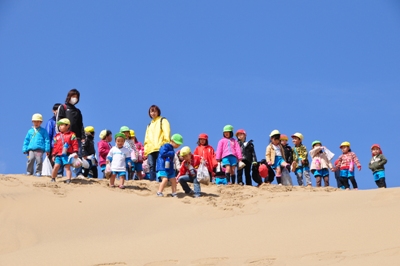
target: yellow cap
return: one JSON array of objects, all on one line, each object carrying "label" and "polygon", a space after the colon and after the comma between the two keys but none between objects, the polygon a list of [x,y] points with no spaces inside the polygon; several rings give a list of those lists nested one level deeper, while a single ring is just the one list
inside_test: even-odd
[{"label": "yellow cap", "polygon": [[42,115],[38,113],[34,114],[32,117],[32,121],[43,121]]},{"label": "yellow cap", "polygon": [[94,127],[92,126],[89,126],[85,127],[84,131],[85,129],[85,133],[86,132],[94,133],[95,131]]},{"label": "yellow cap", "polygon": [[64,119],[60,119],[57,123],[57,125],[62,125],[63,124],[70,125],[70,120],[66,118],[62,118]]},{"label": "yellow cap", "polygon": [[104,140],[107,135],[107,130],[105,129],[106,130],[102,130],[99,135],[99,138],[103,140]]},{"label": "yellow cap", "polygon": [[278,130],[274,130],[270,133],[270,137],[274,136],[275,135],[280,135],[280,132]]},{"label": "yellow cap", "polygon": [[134,130],[130,130],[130,135],[131,137],[135,137],[135,133]]},{"label": "yellow cap", "polygon": [[302,141],[304,138],[302,134],[297,132],[295,133],[290,137],[294,138],[292,137],[297,137]]},{"label": "yellow cap", "polygon": [[178,155],[182,156],[182,157],[191,153],[190,147],[186,146],[184,147],[180,150],[180,154]]},{"label": "yellow cap", "polygon": [[350,147],[350,143],[347,141],[343,142],[342,142],[340,146],[341,149],[343,146],[347,146]]}]

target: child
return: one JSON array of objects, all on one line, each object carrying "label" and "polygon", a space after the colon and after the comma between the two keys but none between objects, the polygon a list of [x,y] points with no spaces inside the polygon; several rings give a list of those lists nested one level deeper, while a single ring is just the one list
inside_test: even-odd
[{"label": "child", "polygon": [[150,171],[147,159],[145,160],[144,160],[142,165],[144,174],[144,178],[142,179],[149,180],[150,180]]},{"label": "child", "polygon": [[71,175],[72,177],[70,166],[71,168],[71,163],[69,159],[69,155],[75,154],[74,158],[77,159],[78,157],[79,145],[75,134],[70,129],[70,120],[67,118],[63,118],[58,121],[57,124],[59,131],[54,138],[53,143],[54,143],[53,152],[53,157],[54,165],[51,182],[55,182],[55,178],[60,167],[63,166],[66,172],[67,180],[65,181],[68,185],[71,181]]},{"label": "child", "polygon": [[132,164],[130,151],[124,145],[126,137],[123,133],[116,133],[115,138],[116,146],[112,147],[107,156],[107,163],[110,163],[110,168],[112,173],[109,184],[110,187],[115,187],[115,178],[118,177],[121,179],[119,187],[121,189],[125,189],[124,183],[126,175],[126,169],[131,167]]},{"label": "child", "polygon": [[110,143],[112,139],[112,132],[109,130],[105,129],[100,132],[99,138],[101,139],[98,143],[99,163],[101,170],[103,173],[103,178],[107,177],[106,176],[105,169],[106,171],[106,164],[107,156],[111,148],[112,147]]},{"label": "child", "polygon": [[[180,154],[183,158],[183,162],[181,163],[181,167],[178,175],[176,179],[181,185],[184,191],[188,196],[193,194],[196,199],[201,196],[200,192],[201,192],[200,184],[197,179],[196,170],[199,166],[202,159],[199,155],[192,155],[189,147],[186,146],[181,149]],[[188,183],[189,182],[194,184],[194,191],[189,188]]]},{"label": "child", "polygon": [[236,136],[238,139],[239,146],[241,147],[241,151],[243,156],[243,163],[245,164],[244,168],[240,169],[239,168],[237,172],[238,178],[238,184],[243,185],[242,177],[243,175],[243,171],[244,169],[246,181],[246,185],[251,186],[252,184],[251,176],[250,171],[251,173],[252,165],[257,165],[257,159],[254,146],[253,144],[253,140],[247,141],[246,140],[247,135],[245,130],[241,129],[240,129],[236,132]]},{"label": "child", "polygon": [[22,150],[24,154],[28,154],[27,171],[27,175],[32,175],[34,171],[34,164],[36,160],[36,168],[35,175],[39,178],[41,175],[42,170],[43,154],[45,151],[47,155],[49,155],[50,149],[50,142],[49,137],[47,131],[43,128],[41,126],[43,119],[41,114],[33,114],[32,119],[33,127],[28,131],[24,141]]},{"label": "child", "polygon": [[371,148],[372,154],[372,158],[369,164],[369,168],[371,169],[373,173],[374,179],[379,189],[380,188],[386,188],[385,175],[385,170],[384,166],[387,162],[387,160],[383,154],[379,144],[373,144]]},{"label": "child", "polygon": [[282,167],[289,169],[291,165],[286,162],[285,153],[283,147],[280,143],[280,132],[277,130],[273,130],[270,135],[270,139],[271,141],[269,145],[267,146],[266,151],[266,159],[267,163],[271,166],[271,168],[275,170],[277,179],[281,177],[282,175]]},{"label": "child", "polygon": [[136,149],[135,156],[137,151],[138,157],[137,155],[137,160],[138,161],[134,162],[132,169],[132,176],[136,173],[138,179],[143,179],[144,175],[143,174],[143,163],[144,147],[141,142],[138,141],[135,135],[135,134],[134,130],[130,130],[130,136],[135,146]]},{"label": "child", "polygon": [[358,191],[357,181],[356,183],[354,172],[354,165],[355,163],[359,171],[361,171],[361,165],[355,153],[351,151],[349,142],[345,141],[340,146],[341,151],[342,149],[343,154],[339,156],[338,161],[338,167],[340,170],[340,177],[341,185],[347,190],[349,190],[349,178],[354,188],[354,189]]},{"label": "child", "polygon": [[217,166],[215,172],[215,177],[214,181],[216,185],[226,185],[228,184],[226,176],[226,168],[225,168],[220,164],[222,163],[217,163]]},{"label": "child", "polygon": [[208,144],[208,135],[203,133],[199,135],[197,144],[198,144],[193,154],[198,155],[204,159],[206,163],[207,168],[211,178],[213,178],[214,173],[213,170],[216,166],[217,167],[218,163],[215,158],[215,153],[213,147]]},{"label": "child", "polygon": [[183,140],[182,136],[178,134],[174,134],[171,138],[170,142],[165,144],[160,147],[159,154],[157,160],[156,166],[157,174],[157,178],[161,178],[161,182],[157,194],[157,196],[163,197],[163,191],[169,180],[170,180],[171,184],[172,193],[172,197],[177,197],[176,190],[176,184],[175,171],[173,166],[174,162],[174,158],[175,154],[174,149],[180,148],[178,147],[183,144]]},{"label": "child", "polygon": [[95,156],[94,138],[95,130],[93,126],[88,126],[84,128],[85,132],[85,140],[82,144],[82,156],[89,164],[89,168],[87,169],[83,169],[83,175],[86,177],[98,178],[97,163],[98,165],[97,160]]},{"label": "child", "polygon": [[216,154],[216,160],[221,163],[222,166],[226,168],[225,175],[228,183],[234,183],[236,178],[235,173],[235,168],[242,159],[242,155],[240,147],[237,141],[233,137],[233,127],[230,125],[226,125],[223,129],[223,137],[218,143]]},{"label": "child", "polygon": [[326,153],[325,152],[325,147],[323,147],[320,141],[317,140],[312,143],[312,149],[309,153],[312,158],[311,169],[311,171],[316,179],[316,185],[317,187],[321,187],[322,180],[323,178],[324,182],[325,187],[329,186],[329,169],[334,170],[334,169]]},{"label": "child", "polygon": [[[120,129],[120,133],[123,133],[125,136],[125,140],[124,147],[128,149],[130,151],[131,155],[130,154],[131,159],[134,163],[137,162],[138,153],[134,142],[131,138],[130,134],[130,130],[129,127],[125,126],[122,126]],[[128,176],[127,175],[127,180],[131,179],[132,180],[133,179],[134,169],[131,169],[135,166],[133,164],[131,167],[127,168]]]},{"label": "child", "polygon": [[297,178],[298,183],[299,187],[303,185],[303,173],[306,180],[307,187],[308,186],[312,186],[309,165],[307,149],[302,143],[302,142],[304,138],[302,134],[300,133],[296,133],[291,136],[292,138],[292,142],[294,143],[293,152],[293,157],[292,170],[295,174]]}]

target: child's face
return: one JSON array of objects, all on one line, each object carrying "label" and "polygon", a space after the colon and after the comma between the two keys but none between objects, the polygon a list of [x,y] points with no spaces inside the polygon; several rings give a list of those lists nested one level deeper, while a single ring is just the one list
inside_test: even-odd
[{"label": "child's face", "polygon": [[226,138],[230,138],[230,132],[223,132],[224,137]]},{"label": "child's face", "polygon": [[177,144],[172,140],[171,139],[170,143],[173,147],[175,149],[179,148],[180,146],[181,145]]},{"label": "child's face", "polygon": [[188,154],[182,157],[184,159],[182,160],[189,161],[191,160],[191,153]]},{"label": "child's face", "polygon": [[313,147],[313,148],[317,147],[321,147],[322,145],[318,143],[319,144],[315,144]]},{"label": "child's face", "polygon": [[379,154],[380,153],[380,149],[376,147],[375,146],[372,150],[372,154],[375,156]]},{"label": "child's face", "polygon": [[347,153],[349,151],[349,147],[347,146],[342,146],[341,149],[343,153]]},{"label": "child's face", "polygon": [[280,144],[280,140],[276,138],[272,138],[271,140],[272,144],[276,145],[276,146]]},{"label": "child's face", "polygon": [[111,134],[107,136],[105,140],[108,142],[111,142],[112,140],[112,134]]},{"label": "child's face", "polygon": [[34,127],[36,128],[40,127],[40,126],[42,123],[42,121],[32,121]]},{"label": "child's face", "polygon": [[292,141],[295,146],[300,146],[301,142],[300,138],[296,137],[292,137]]},{"label": "child's face", "polygon": [[156,111],[158,110],[151,110],[150,113],[151,118],[153,119],[159,116],[158,112]]},{"label": "child's face", "polygon": [[246,135],[242,133],[238,133],[240,134],[237,134],[237,138],[242,141],[244,141],[246,136]]},{"label": "child's face", "polygon": [[119,138],[116,138],[116,145],[118,148],[122,148],[124,144],[125,140],[125,139],[121,137],[117,137]]},{"label": "child's face", "polygon": [[284,146],[288,144],[286,143],[289,141],[285,140],[281,140],[281,144]]},{"label": "child's face", "polygon": [[61,124],[59,127],[60,132],[64,133],[68,131],[70,126],[70,125],[65,124]]},{"label": "child's face", "polygon": [[206,143],[206,139],[199,139],[200,146],[201,145],[205,145]]},{"label": "child's face", "polygon": [[122,132],[128,140],[129,138],[130,140],[130,132],[129,131],[125,131],[123,132]]}]

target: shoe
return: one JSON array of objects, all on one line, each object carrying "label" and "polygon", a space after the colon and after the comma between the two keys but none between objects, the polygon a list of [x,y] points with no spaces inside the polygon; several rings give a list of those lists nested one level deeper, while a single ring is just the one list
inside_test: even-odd
[{"label": "shoe", "polygon": [[55,178],[51,178],[51,182],[56,182]]},{"label": "shoe", "polygon": [[29,172],[27,172],[26,175],[33,175]]},{"label": "shoe", "polygon": [[194,194],[194,198],[198,198],[203,196],[200,194]]},{"label": "shoe", "polygon": [[162,192],[157,192],[157,196],[159,197],[163,197],[164,196]]},{"label": "shoe", "polygon": [[109,184],[110,189],[111,188],[115,188],[117,186]]},{"label": "shoe", "polygon": [[57,174],[57,178],[60,178],[64,176],[61,174]]},{"label": "shoe", "polygon": [[40,173],[36,173],[35,176],[37,177],[41,177],[41,174]]},{"label": "shoe", "polygon": [[177,193],[172,193],[171,196],[173,197],[177,197]]},{"label": "shoe", "polygon": [[238,185],[243,186],[244,186],[244,183],[243,182],[239,182]]},{"label": "shoe", "polygon": [[280,186],[282,186],[282,183],[277,184]]},{"label": "shoe", "polygon": [[194,191],[192,189],[191,191],[187,193],[185,191],[185,194],[189,195],[193,195],[194,193]]},{"label": "shoe", "polygon": [[125,186],[124,185],[120,185],[119,188],[121,189],[125,189]]},{"label": "shoe", "polygon": [[71,183],[71,179],[67,179],[65,182],[66,184],[70,184]]},{"label": "shoe", "polygon": [[358,188],[354,188],[354,190],[358,190]]},{"label": "shoe", "polygon": [[86,179],[86,177],[81,174],[80,173],[77,177],[77,178],[82,179]]}]

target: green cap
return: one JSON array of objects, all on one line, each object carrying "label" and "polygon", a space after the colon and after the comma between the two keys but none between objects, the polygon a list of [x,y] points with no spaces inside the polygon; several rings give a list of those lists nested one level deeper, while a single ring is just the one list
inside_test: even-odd
[{"label": "green cap", "polygon": [[181,145],[183,144],[183,137],[179,134],[174,134],[171,138],[171,140],[175,142],[176,144]]},{"label": "green cap", "polygon": [[126,138],[125,134],[121,133],[117,133],[116,135],[115,133],[115,139],[119,138],[117,137],[122,137],[123,139],[127,139]]},{"label": "green cap", "polygon": [[225,127],[224,125],[223,132],[228,132],[233,131],[233,126],[231,125],[226,125]]},{"label": "green cap", "polygon": [[316,140],[312,142],[312,147],[314,147],[314,145],[319,144],[320,144],[322,143],[318,140]]},{"label": "green cap", "polygon": [[123,126],[120,128],[120,132],[123,132],[130,131],[129,127],[125,126]]}]

